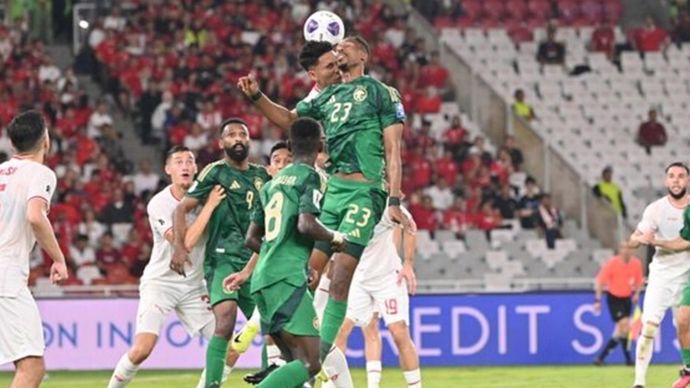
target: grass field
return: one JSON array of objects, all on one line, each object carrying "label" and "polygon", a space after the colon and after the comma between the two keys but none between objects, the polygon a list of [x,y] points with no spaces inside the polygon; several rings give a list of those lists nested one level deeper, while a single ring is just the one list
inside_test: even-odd
[{"label": "grass field", "polygon": [[[631,387],[633,380],[633,367],[607,366],[602,367],[586,366],[495,367],[465,367],[459,366],[455,368],[423,368],[422,372],[424,388],[444,388],[467,387],[478,388],[501,387],[559,388],[564,387],[608,388]],[[198,371],[150,371],[142,370],[129,388],[185,388],[194,387],[198,379]],[[106,387],[110,372],[105,370],[95,372],[51,372],[42,387],[49,388],[93,387]],[[647,387],[669,387],[677,375],[677,365],[651,365],[648,376]],[[381,387],[405,387],[405,381],[397,368],[384,369]],[[241,381],[241,376],[250,371],[240,370],[234,371],[225,387],[239,387],[250,386]],[[355,387],[366,387],[366,377],[363,369],[352,369]],[[0,373],[0,388],[9,386],[11,375],[7,373]]]}]

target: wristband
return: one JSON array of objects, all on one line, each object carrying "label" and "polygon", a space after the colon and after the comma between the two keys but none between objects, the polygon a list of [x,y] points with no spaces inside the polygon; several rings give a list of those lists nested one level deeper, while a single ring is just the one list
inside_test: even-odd
[{"label": "wristband", "polygon": [[263,94],[260,90],[256,93],[250,96],[250,98],[253,102],[257,102],[263,95]]},{"label": "wristband", "polygon": [[399,197],[389,197],[388,202],[388,206],[400,206],[401,202]]}]

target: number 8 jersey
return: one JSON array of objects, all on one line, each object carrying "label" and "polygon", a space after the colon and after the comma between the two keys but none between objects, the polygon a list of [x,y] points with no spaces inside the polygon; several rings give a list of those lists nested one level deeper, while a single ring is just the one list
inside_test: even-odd
[{"label": "number 8 jersey", "polygon": [[313,167],[302,163],[295,163],[287,166],[278,173],[271,181],[267,183],[260,193],[261,205],[256,208],[252,221],[256,224],[264,227],[265,231],[264,241],[261,246],[260,258],[252,277],[251,289],[252,293],[280,281],[285,281],[292,285],[299,287],[306,282],[305,268],[314,243],[312,239],[299,233],[297,226],[299,214],[310,213],[318,216],[325,187],[325,183]]}]

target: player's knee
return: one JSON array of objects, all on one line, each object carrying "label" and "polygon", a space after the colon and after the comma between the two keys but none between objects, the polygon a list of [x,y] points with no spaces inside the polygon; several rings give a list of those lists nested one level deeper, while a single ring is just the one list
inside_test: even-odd
[{"label": "player's knee", "polygon": [[642,337],[650,339],[654,338],[658,330],[659,325],[657,322],[651,321],[647,321],[643,324],[642,333]]},{"label": "player's knee", "polygon": [[24,380],[32,386],[38,386],[42,380],[45,374],[45,365],[42,357],[29,357],[16,364],[16,373],[24,376]]},{"label": "player's knee", "polygon": [[388,329],[395,342],[398,347],[412,343],[409,335],[409,331],[407,325],[404,321],[399,321],[389,325]]},{"label": "player's knee", "polygon": [[148,358],[152,352],[154,346],[150,344],[139,343],[135,343],[132,348],[128,354],[130,360],[133,364],[138,365],[140,364]]}]

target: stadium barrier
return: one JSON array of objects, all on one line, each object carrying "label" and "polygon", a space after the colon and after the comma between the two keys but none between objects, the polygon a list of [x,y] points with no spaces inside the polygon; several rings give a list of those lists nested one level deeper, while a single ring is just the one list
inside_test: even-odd
[{"label": "stadium barrier", "polygon": [[[411,335],[418,348],[423,366],[588,364],[613,332],[613,325],[606,309],[598,315],[594,314],[592,304],[593,296],[592,292],[540,292],[515,294],[481,294],[427,295],[412,297],[410,316]],[[49,370],[87,370],[110,369],[128,348],[134,336],[137,299],[47,299],[38,301],[44,323],[44,333],[47,346],[46,363]],[[191,339],[177,319],[171,316],[162,329],[158,345],[144,367],[155,369],[202,368],[206,341],[197,338]],[[673,325],[669,315],[664,321],[655,344],[654,362],[677,363],[679,358]],[[362,335],[359,330],[355,330],[349,344],[348,355],[351,366],[364,366]],[[392,338],[386,330],[382,330],[384,366],[398,366],[398,361]],[[244,368],[259,366],[260,342],[258,337],[254,344],[240,360],[238,366]],[[622,362],[621,352],[617,348],[607,361],[613,363]]]}]

